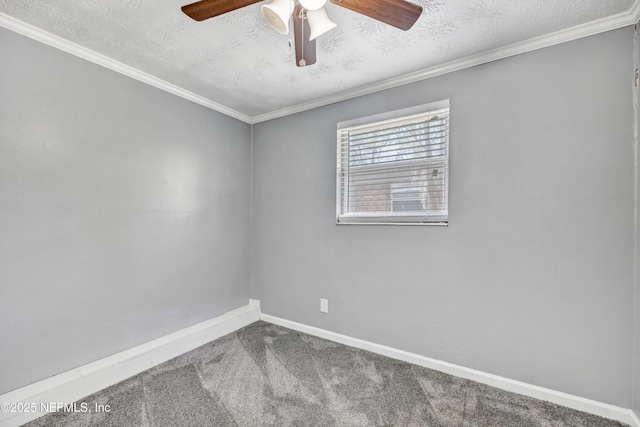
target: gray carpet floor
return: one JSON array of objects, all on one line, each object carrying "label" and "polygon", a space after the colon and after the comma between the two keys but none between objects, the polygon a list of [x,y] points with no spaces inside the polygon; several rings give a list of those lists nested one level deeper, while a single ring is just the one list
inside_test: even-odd
[{"label": "gray carpet floor", "polygon": [[263,322],[257,322],[81,400],[91,408],[96,404],[110,405],[112,411],[95,413],[51,413],[32,422],[27,426],[169,426],[174,427],[283,426],[427,426],[432,427],[511,426],[516,427],[539,426],[551,427],[570,426],[611,427],[623,424],[498,389],[325,340]]}]

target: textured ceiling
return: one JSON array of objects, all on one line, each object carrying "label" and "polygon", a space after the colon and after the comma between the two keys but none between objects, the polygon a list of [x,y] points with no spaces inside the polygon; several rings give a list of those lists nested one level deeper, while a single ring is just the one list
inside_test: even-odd
[{"label": "textured ceiling", "polygon": [[423,13],[413,28],[405,32],[329,3],[325,6],[330,17],[339,26],[317,39],[317,63],[305,68],[296,67],[288,37],[276,33],[260,15],[261,2],[203,22],[192,21],[179,8],[190,0],[0,0],[0,12],[111,58],[251,117],[282,109],[437,65],[628,11],[633,7],[633,0],[411,0],[424,6]]}]

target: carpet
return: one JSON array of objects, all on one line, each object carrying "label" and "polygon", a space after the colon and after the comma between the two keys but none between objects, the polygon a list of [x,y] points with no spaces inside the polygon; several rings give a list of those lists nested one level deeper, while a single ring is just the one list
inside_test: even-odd
[{"label": "carpet", "polygon": [[[156,426],[184,427],[333,426],[354,427],[358,426],[481,427],[511,426],[516,427],[559,427],[563,426],[618,427],[624,424],[495,388],[329,341],[260,321],[232,333],[79,401],[90,409],[86,412],[61,412],[51,413],[29,423],[28,427],[83,426]],[[92,409],[109,407],[109,412]]]}]

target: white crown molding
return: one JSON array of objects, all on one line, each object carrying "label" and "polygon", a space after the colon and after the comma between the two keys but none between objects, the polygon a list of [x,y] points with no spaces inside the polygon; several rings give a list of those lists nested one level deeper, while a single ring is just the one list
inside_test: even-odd
[{"label": "white crown molding", "polygon": [[640,0],[636,0],[629,11],[614,15],[594,21],[495,49],[418,71],[381,81],[326,97],[252,117],[252,123],[258,123],[324,106],[330,104],[396,87],[479,65],[524,53],[627,26],[636,24],[640,17]]},{"label": "white crown molding", "polygon": [[254,124],[301,112],[430,78],[547,47],[627,26],[636,24],[640,19],[640,0],[636,0],[628,11],[587,23],[495,49],[436,66],[384,80],[333,95],[258,115],[250,116],[201,96],[79,45],[0,12],[0,26],[16,32],[120,73],[249,124]]},{"label": "white crown molding", "polygon": [[522,382],[428,357],[367,341],[340,334],[334,332],[261,313],[260,319],[267,322],[349,346],[361,349],[416,365],[439,371],[447,374],[481,383],[504,390],[557,404],[562,406],[596,415],[629,424],[633,427],[640,427],[637,417],[633,410],[612,405],[554,390]]},{"label": "white crown molding", "polygon": [[251,123],[251,118],[247,115],[177,86],[108,57],[48,32],[0,12],[0,26],[51,46],[89,61],[127,76],[183,98],[244,122]]}]

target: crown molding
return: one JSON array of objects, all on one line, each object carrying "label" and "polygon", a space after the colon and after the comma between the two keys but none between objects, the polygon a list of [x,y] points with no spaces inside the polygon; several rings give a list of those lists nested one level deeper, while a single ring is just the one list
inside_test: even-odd
[{"label": "crown molding", "polygon": [[2,13],[0,13],[0,26],[64,51],[178,96],[249,124],[255,124],[347,100],[472,67],[562,43],[635,24],[640,20],[640,0],[635,0],[629,11],[621,13],[580,25],[467,57],[363,86],[325,97],[262,114],[250,116],[209,99],[201,96],[72,42]]},{"label": "crown molding", "polygon": [[244,122],[251,123],[251,118],[247,115],[220,104],[156,77],[77,44],[5,14],[0,12],[0,26],[71,54],[160,89]]},{"label": "crown molding", "polygon": [[254,124],[324,106],[360,96],[366,95],[453,72],[517,55],[623,27],[636,24],[640,18],[640,0],[636,0],[629,11],[614,15],[584,24],[562,30],[467,57],[374,83],[315,100],[252,117],[252,123]]}]

